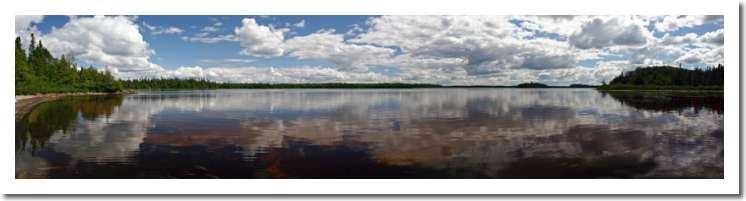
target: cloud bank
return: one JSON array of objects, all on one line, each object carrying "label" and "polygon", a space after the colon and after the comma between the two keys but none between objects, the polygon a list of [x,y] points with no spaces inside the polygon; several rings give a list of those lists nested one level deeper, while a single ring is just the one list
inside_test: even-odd
[{"label": "cloud bank", "polygon": [[[703,34],[681,32],[682,28],[692,28],[707,24],[722,24],[723,16],[561,16],[387,16],[371,17],[361,24],[344,25],[349,29],[338,32],[333,28],[320,29],[314,33],[298,35],[289,28],[307,28],[306,20],[263,25],[253,18],[243,18],[235,29],[217,29],[224,23],[213,19],[208,26],[188,32],[172,26],[153,26],[145,22],[137,23],[137,17],[120,16],[70,17],[70,22],[45,34],[40,33],[33,24],[43,23],[44,16],[16,16],[15,34],[27,45],[33,32],[56,57],[73,50],[77,57],[85,62],[110,67],[118,78],[154,77],[206,77],[216,81],[252,82],[422,82],[455,85],[481,84],[488,85],[511,85],[532,80],[557,85],[577,83],[596,84],[603,80],[609,80],[621,72],[641,66],[674,64],[715,65],[724,62],[724,29],[720,28]],[[157,53],[142,37],[148,31],[151,35],[174,34],[183,41],[208,43],[235,42],[241,49],[235,55],[221,60],[194,59],[197,63],[209,67],[193,66],[166,69],[149,61]],[[276,59],[312,59],[328,63],[335,67],[270,66],[266,67],[247,66],[237,67],[249,63],[258,65],[269,58]],[[655,32],[666,33],[661,37],[654,37]],[[287,28],[276,28],[277,24],[285,24]]]}]

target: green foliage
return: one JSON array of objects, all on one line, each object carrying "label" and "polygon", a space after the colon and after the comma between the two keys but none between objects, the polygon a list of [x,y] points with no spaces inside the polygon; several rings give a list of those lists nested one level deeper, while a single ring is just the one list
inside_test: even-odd
[{"label": "green foliage", "polygon": [[202,78],[190,78],[186,79],[174,78],[162,78],[158,79],[154,78],[139,78],[141,79],[123,80],[119,80],[122,84],[123,88],[130,89],[219,89],[219,84],[215,82],[208,79]]},{"label": "green foliage", "polygon": [[724,90],[724,86],[682,86],[670,85],[666,86],[650,85],[628,85],[618,84],[616,85],[608,85],[596,88],[599,90]]},{"label": "green foliage", "polygon": [[15,43],[15,85],[19,85],[23,80],[30,80],[34,79],[33,73],[30,68],[28,64],[25,50],[22,49],[20,37],[17,37]]},{"label": "green foliage", "polygon": [[16,95],[30,94],[43,93],[43,94],[50,93],[61,93],[84,92],[91,92],[88,90],[82,89],[71,86],[58,83],[52,82],[45,76],[37,77],[35,79],[24,82],[20,87],[16,85]]},{"label": "green foliage", "polygon": [[35,46],[36,42],[32,35],[32,42],[28,57],[25,52],[21,47],[21,42],[20,37],[16,37],[15,52],[15,95],[43,93],[60,93],[83,92],[114,92],[124,89],[122,83],[114,79],[114,78],[108,70],[102,73],[94,68],[84,68],[78,71],[78,67],[75,63],[75,58],[72,52],[64,55],[59,59],[53,57],[49,51],[43,47],[41,40],[37,46]]},{"label": "green foliage", "polygon": [[620,75],[616,77],[607,85],[596,88],[599,90],[724,90],[724,65],[717,66],[707,67],[705,70],[699,69],[692,70],[667,66],[656,66],[644,68],[638,68],[634,71],[624,72]]}]

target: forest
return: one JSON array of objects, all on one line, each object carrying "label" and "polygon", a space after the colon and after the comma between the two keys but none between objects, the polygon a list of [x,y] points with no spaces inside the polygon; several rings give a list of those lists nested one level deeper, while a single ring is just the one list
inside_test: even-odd
[{"label": "forest", "polygon": [[20,37],[16,37],[15,42],[15,94],[18,95],[42,93],[59,93],[82,92],[116,92],[124,89],[121,82],[117,81],[107,68],[103,73],[92,66],[89,68],[82,68],[78,69],[73,52],[63,55],[59,59],[52,56],[50,52],[43,46],[42,41],[39,41],[37,46],[33,33],[31,35],[32,39],[27,53],[22,47]]},{"label": "forest", "polygon": [[603,81],[601,87],[597,88],[599,90],[724,90],[724,65],[720,65],[704,68],[706,69],[696,68],[693,70],[668,66],[658,66],[639,68],[633,71],[623,72],[618,76],[614,78],[607,84]]}]

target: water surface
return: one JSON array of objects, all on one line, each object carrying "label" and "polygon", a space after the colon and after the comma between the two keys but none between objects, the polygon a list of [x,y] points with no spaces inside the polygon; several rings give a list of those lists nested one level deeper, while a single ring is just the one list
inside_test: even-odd
[{"label": "water surface", "polygon": [[16,178],[641,178],[723,178],[724,101],[722,92],[600,92],[590,89],[451,89],[305,89],[174,91],[146,91],[136,95],[75,97],[40,104],[29,116],[16,134]]}]

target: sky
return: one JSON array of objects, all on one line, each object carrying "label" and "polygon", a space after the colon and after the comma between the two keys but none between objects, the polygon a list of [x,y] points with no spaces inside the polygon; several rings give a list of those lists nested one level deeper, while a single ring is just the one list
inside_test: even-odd
[{"label": "sky", "polygon": [[15,15],[15,37],[21,37],[24,48],[28,48],[32,32],[56,58],[73,51],[79,66],[111,70],[112,74],[121,79],[148,77],[202,77],[219,82],[278,83],[325,83],[329,82],[366,83],[398,82],[407,83],[431,83],[445,85],[514,85],[532,81],[557,86],[606,83],[622,72],[641,67],[660,65],[682,66],[691,69],[724,63],[724,19],[723,15],[623,16],[549,15],[532,16],[510,15],[404,15],[382,16],[344,15],[174,15],[98,16],[55,16]]}]

